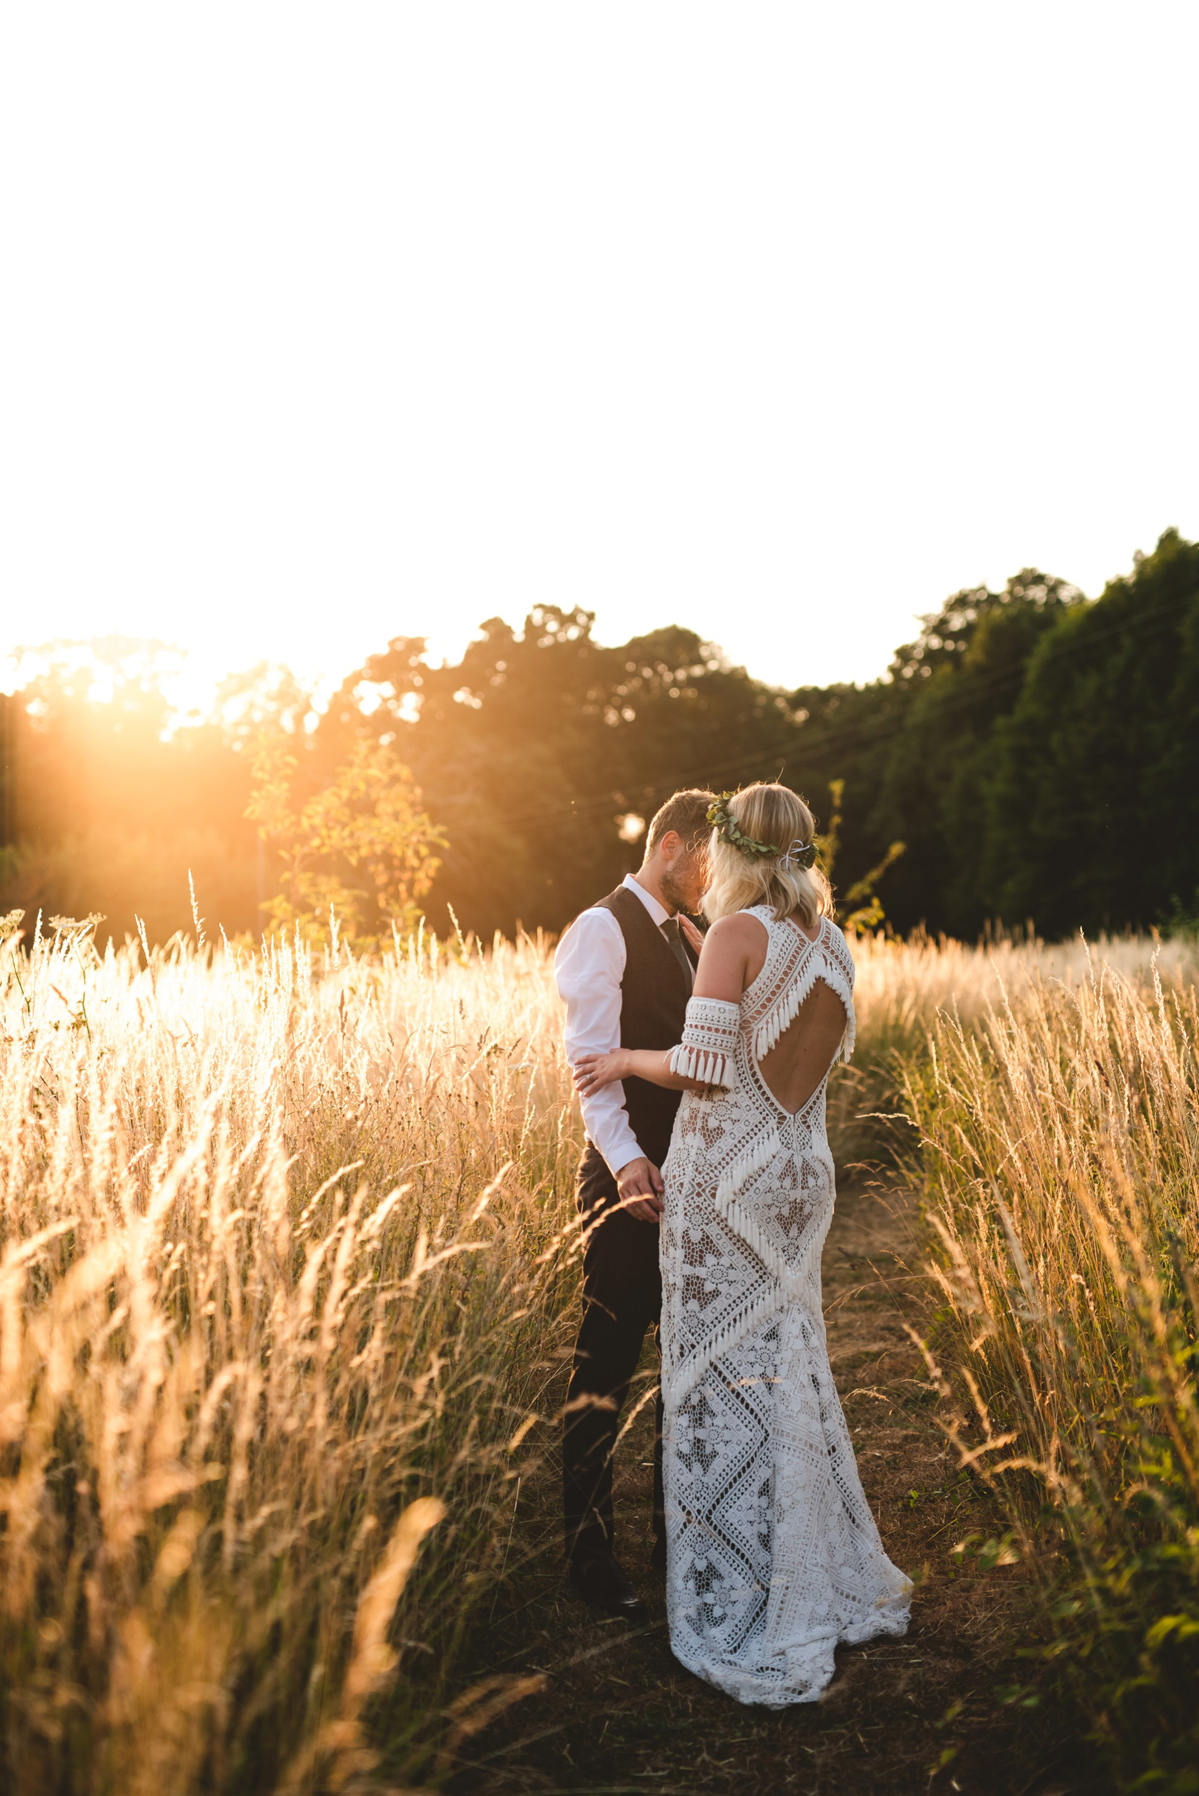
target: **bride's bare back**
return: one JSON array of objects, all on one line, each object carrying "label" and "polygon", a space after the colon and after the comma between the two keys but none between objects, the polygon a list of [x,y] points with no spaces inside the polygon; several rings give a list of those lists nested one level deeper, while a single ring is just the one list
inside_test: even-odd
[{"label": "bride's bare back", "polygon": [[817,977],[810,993],[800,1005],[794,1019],[783,1032],[778,1042],[759,1060],[759,1070],[765,1083],[778,1103],[790,1114],[795,1114],[807,1103],[826,1077],[840,1048],[846,1026],[846,1011],[842,1001],[826,982]]},{"label": "bride's bare back", "polygon": [[[829,1071],[841,1045],[846,1026],[845,1002],[819,977],[774,1046],[759,1059],[758,1066],[765,1084],[780,1106],[790,1114],[798,1113],[815,1093]],[[769,939],[764,923],[746,912],[713,925],[696,979],[695,994],[735,1001],[754,983],[765,964]],[[819,938],[820,926],[809,932],[792,919],[785,925],[811,943]]]}]

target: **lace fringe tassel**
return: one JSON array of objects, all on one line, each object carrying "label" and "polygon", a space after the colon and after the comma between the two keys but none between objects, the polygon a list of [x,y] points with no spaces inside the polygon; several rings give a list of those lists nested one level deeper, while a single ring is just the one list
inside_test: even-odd
[{"label": "lace fringe tassel", "polygon": [[718,1203],[728,1202],[739,1193],[750,1179],[769,1165],[779,1151],[781,1144],[778,1132],[776,1128],[768,1131],[759,1142],[736,1159],[718,1185],[716,1199]]},{"label": "lace fringe tassel", "polygon": [[781,1305],[785,1294],[774,1288],[767,1288],[738,1315],[734,1317],[704,1343],[703,1347],[677,1367],[668,1371],[664,1368],[662,1383],[664,1402],[673,1410],[683,1402],[716,1360],[731,1350],[744,1335]]},{"label": "lace fringe tassel", "polygon": [[764,1237],[755,1219],[749,1214],[731,1196],[722,1202],[718,1195],[717,1205],[733,1229],[748,1245],[779,1284],[785,1286],[789,1283],[789,1270],[784,1260]]},{"label": "lace fringe tassel", "polygon": [[852,1054],[856,1032],[856,1023],[851,995],[839,971],[827,958],[813,953],[804,971],[781,1000],[758,1025],[754,1033],[753,1045],[755,1060],[760,1061],[777,1043],[785,1029],[794,1021],[801,1006],[810,994],[817,979],[823,979],[844,1005],[847,1018],[846,1032],[839,1054],[847,1063]]},{"label": "lace fringe tassel", "polygon": [[703,1050],[681,1042],[672,1051],[669,1063],[670,1069],[676,1076],[684,1077],[706,1085],[727,1087],[730,1082],[727,1057],[724,1053],[711,1050]]},{"label": "lace fringe tassel", "polygon": [[738,1160],[718,1186],[715,1196],[715,1204],[737,1234],[751,1249],[777,1281],[784,1286],[789,1282],[789,1270],[786,1263],[764,1236],[756,1220],[736,1202],[737,1197],[751,1179],[771,1164],[783,1145],[776,1129],[770,1131],[761,1142]]}]

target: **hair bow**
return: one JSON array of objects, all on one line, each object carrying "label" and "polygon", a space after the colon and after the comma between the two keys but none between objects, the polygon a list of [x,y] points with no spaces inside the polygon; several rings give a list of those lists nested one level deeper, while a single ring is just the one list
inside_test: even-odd
[{"label": "hair bow", "polygon": [[806,844],[796,838],[786,852],[780,858],[779,865],[781,870],[789,871],[793,869],[810,869],[815,862],[817,850],[815,842]]}]

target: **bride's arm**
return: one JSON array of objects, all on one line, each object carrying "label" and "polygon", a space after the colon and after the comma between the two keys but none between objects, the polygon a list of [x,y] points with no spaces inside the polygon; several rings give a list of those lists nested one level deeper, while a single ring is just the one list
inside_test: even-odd
[{"label": "bride's arm", "polygon": [[[743,992],[760,969],[764,956],[765,930],[758,920],[741,913],[716,921],[705,936],[694,981],[694,997],[738,1005]],[[576,1086],[586,1095],[618,1080],[636,1076],[664,1088],[683,1091],[707,1091],[713,1081],[689,1077],[671,1068],[678,1049],[661,1050],[618,1049],[608,1054],[581,1056],[574,1070]]]},{"label": "bride's arm", "polygon": [[679,1090],[701,1089],[698,1083],[673,1073],[669,1065],[672,1051],[618,1049],[608,1053],[581,1056],[574,1067],[574,1078],[581,1095],[587,1096],[613,1082],[633,1077],[638,1077],[665,1088]]}]

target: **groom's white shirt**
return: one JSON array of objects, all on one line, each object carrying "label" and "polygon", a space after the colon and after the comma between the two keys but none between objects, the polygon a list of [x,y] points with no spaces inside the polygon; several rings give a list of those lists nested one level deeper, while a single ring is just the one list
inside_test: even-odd
[{"label": "groom's white shirt", "polygon": [[[566,1005],[565,1047],[572,1068],[584,1053],[606,1053],[620,1047],[621,984],[626,964],[626,947],[618,920],[610,910],[596,907],[583,912],[568,929],[557,948],[554,965],[557,988]],[[581,1101],[585,1132],[614,1174],[643,1154],[629,1123],[622,1083],[615,1082]],[[659,929],[672,914],[629,874],[621,883],[637,896]]]}]

